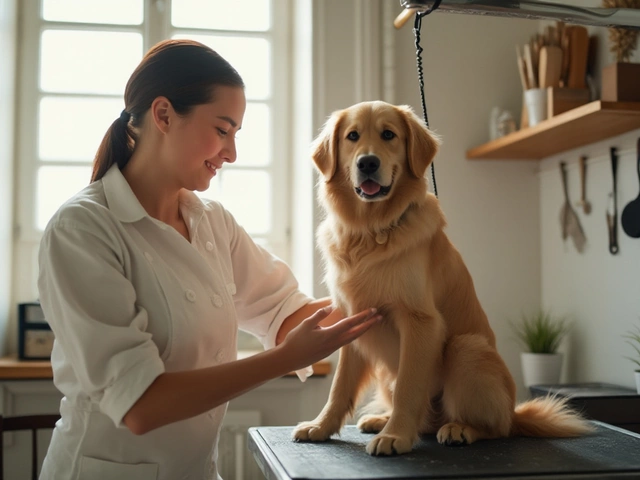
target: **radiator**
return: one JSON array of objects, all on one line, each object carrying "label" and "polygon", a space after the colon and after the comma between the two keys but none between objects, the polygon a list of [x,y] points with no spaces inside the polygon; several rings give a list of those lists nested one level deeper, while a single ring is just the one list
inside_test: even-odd
[{"label": "radiator", "polygon": [[247,431],[249,427],[261,426],[261,411],[247,410],[231,410],[226,413],[220,433],[219,452],[217,465],[220,476],[225,480],[260,480],[265,478],[247,447]]}]

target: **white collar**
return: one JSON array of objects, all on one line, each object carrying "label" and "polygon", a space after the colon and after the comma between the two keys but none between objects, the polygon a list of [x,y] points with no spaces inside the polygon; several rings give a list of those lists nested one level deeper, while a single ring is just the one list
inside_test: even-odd
[{"label": "white collar", "polygon": [[[120,222],[132,223],[147,217],[154,219],[150,217],[135,195],[126,179],[116,164],[113,164],[102,178],[103,186],[107,202],[107,206]],[[198,219],[205,207],[201,199],[193,192],[182,190],[179,195],[180,204],[188,210],[192,219]]]}]

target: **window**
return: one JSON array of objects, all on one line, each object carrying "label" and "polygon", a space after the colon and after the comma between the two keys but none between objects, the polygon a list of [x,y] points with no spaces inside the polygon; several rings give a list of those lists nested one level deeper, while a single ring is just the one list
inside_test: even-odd
[{"label": "window", "polygon": [[[287,0],[246,0],[240,3],[221,0],[36,0],[20,3],[21,21],[17,165],[18,179],[16,216],[17,232],[17,256],[14,280],[19,297],[36,296],[37,248],[42,231],[53,214],[64,201],[89,183],[93,157],[107,128],[122,111],[125,83],[144,54],[153,45],[164,38],[191,38],[211,46],[233,64],[245,81],[248,105],[244,123],[237,140],[238,160],[215,176],[210,189],[199,195],[221,201],[256,240],[284,259],[288,260],[288,147],[285,133],[288,129],[288,40],[289,25]],[[25,276],[25,262],[31,275]]]}]

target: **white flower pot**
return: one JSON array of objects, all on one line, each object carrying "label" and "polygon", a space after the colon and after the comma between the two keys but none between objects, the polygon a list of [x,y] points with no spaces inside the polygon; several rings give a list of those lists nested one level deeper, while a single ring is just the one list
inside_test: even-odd
[{"label": "white flower pot", "polygon": [[527,388],[533,385],[551,385],[559,383],[562,369],[563,353],[543,354],[524,352],[521,355],[521,360],[524,383]]},{"label": "white flower pot", "polygon": [[636,370],[635,373],[635,379],[636,383],[637,393],[640,394],[640,370]]}]

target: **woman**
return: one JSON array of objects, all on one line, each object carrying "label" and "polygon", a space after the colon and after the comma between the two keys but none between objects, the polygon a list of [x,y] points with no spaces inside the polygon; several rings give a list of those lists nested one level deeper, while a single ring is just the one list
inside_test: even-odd
[{"label": "woman", "polygon": [[[328,299],[313,300],[301,293],[289,267],[257,245],[218,202],[202,202],[192,191],[204,191],[221,167],[236,160],[235,135],[241,126],[246,105],[243,82],[237,72],[213,50],[197,42],[172,40],[160,43],[149,51],[126,84],[124,111],[109,129],[96,155],[91,184],[63,205],[48,224],[41,242],[39,288],[41,304],[56,337],[52,357],[55,385],[62,392],[61,415],[41,472],[42,479],[216,479],[217,436],[229,400],[267,381],[316,362],[365,332],[379,317],[372,308],[342,320],[338,311],[331,314]],[[238,327],[259,337],[268,350],[249,358],[236,361],[236,336]]]}]

